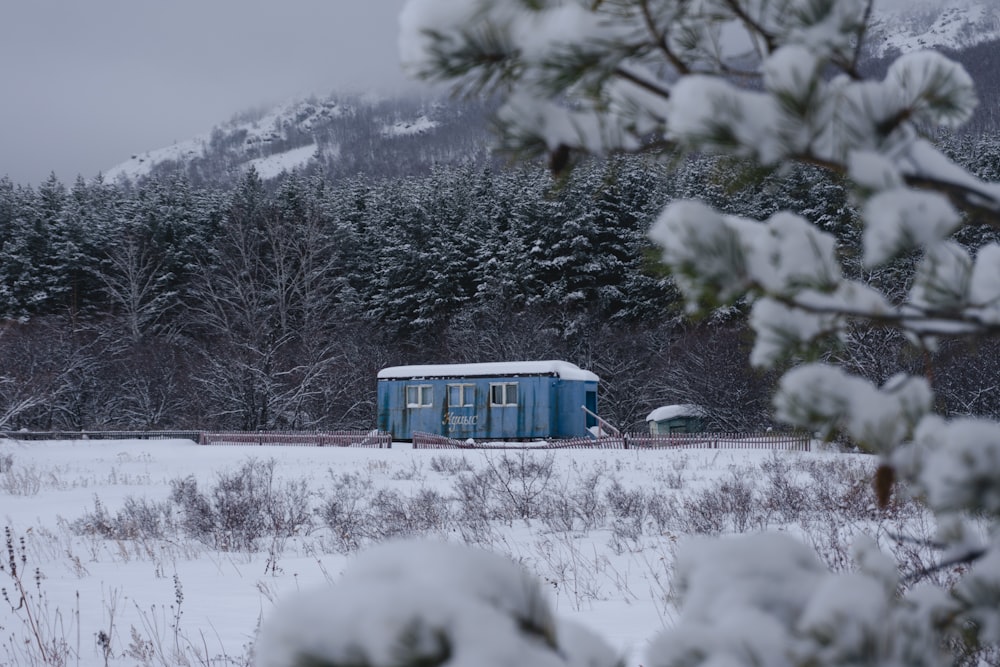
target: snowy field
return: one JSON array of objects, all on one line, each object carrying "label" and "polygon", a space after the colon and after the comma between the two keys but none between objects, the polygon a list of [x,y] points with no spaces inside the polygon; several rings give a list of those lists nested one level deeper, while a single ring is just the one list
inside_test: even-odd
[{"label": "snowy field", "polygon": [[[0,439],[0,515],[8,532],[0,581],[10,601],[0,601],[0,664],[139,665],[249,665],[258,622],[291,592],[329,585],[370,543],[417,535],[471,544],[509,556],[540,576],[558,613],[596,630],[626,655],[628,665],[639,665],[645,644],[673,620],[670,576],[676,545],[695,535],[719,535],[766,530],[789,531],[812,545],[833,568],[849,567],[850,538],[862,529],[890,550],[888,534],[925,529],[923,514],[908,503],[882,511],[875,506],[867,479],[874,461],[862,455],[749,450],[490,452],[415,450],[400,445],[388,450],[302,447],[201,447],[185,440],[18,442]],[[26,599],[19,602],[18,580]]]}]

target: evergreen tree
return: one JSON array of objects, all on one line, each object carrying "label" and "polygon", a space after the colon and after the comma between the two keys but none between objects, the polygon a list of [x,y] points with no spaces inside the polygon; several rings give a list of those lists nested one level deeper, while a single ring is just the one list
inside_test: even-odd
[{"label": "evergreen tree", "polygon": [[[53,297],[53,277],[48,270],[51,254],[51,237],[49,231],[49,221],[40,201],[40,195],[30,188],[20,186],[13,192],[14,212],[6,233],[7,237],[0,251],[0,315],[7,318],[24,319],[35,313],[45,311]],[[46,184],[50,204],[59,187],[52,177]]]},{"label": "evergreen tree", "polygon": [[78,177],[51,223],[49,233],[52,253],[48,265],[55,292],[59,294],[60,303],[75,317],[81,312],[99,307],[101,301],[99,279],[100,272],[99,259],[106,247],[114,243],[110,221],[116,217],[116,203],[111,190],[100,180],[89,186],[82,177]]}]

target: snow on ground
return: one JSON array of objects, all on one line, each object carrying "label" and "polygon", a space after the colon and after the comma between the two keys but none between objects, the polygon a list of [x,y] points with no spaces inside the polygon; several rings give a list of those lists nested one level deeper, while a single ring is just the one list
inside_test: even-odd
[{"label": "snow on ground", "polygon": [[267,180],[275,177],[286,171],[290,172],[295,168],[307,164],[316,153],[318,146],[315,143],[289,150],[285,152],[251,160],[249,164],[255,168],[261,178]]},{"label": "snow on ground", "polygon": [[873,21],[875,39],[871,43],[878,55],[884,56],[897,50],[903,54],[925,49],[961,49],[1000,38],[1000,11],[993,3],[964,0],[907,0],[904,11],[890,8],[880,12],[877,5]]},{"label": "snow on ground", "polygon": [[[15,553],[24,538],[27,570],[38,568],[46,624],[62,628],[78,665],[105,665],[105,658],[95,639],[101,631],[111,634],[109,665],[147,664],[173,650],[190,655],[214,656],[215,664],[244,664],[259,621],[285,596],[336,581],[347,564],[364,552],[339,553],[329,531],[319,519],[310,533],[285,540],[264,540],[254,553],[218,551],[192,539],[106,539],[74,533],[70,525],[100,504],[113,517],[130,498],[162,503],[170,498],[171,481],[193,476],[206,493],[221,475],[251,461],[274,461],[275,479],[304,481],[317,498],[331,497],[336,480],[351,479],[411,496],[429,490],[453,498],[462,472],[501,466],[506,457],[550,457],[556,473],[551,483],[568,492],[591,474],[618,481],[624,490],[694,494],[740,471],[776,461],[795,463],[867,458],[841,454],[727,450],[642,451],[600,450],[519,453],[417,450],[398,444],[387,450],[340,448],[245,446],[204,447],[185,440],[16,442],[0,439],[0,519],[12,531]],[[475,537],[476,544],[515,559],[540,576],[558,615],[571,618],[597,631],[637,665],[645,644],[672,621],[668,579],[676,543],[685,535],[645,527],[638,538],[621,538],[608,520],[600,527],[559,531],[539,519],[493,521],[488,531]],[[0,600],[0,664],[28,664],[7,636],[27,639],[22,614]],[[455,541],[470,540],[454,530],[436,537]],[[0,571],[0,586],[13,590],[7,574]]]},{"label": "snow on ground", "polygon": [[436,127],[438,123],[430,119],[423,115],[411,121],[399,121],[391,125],[384,125],[381,132],[385,136],[407,136],[421,134],[429,131]]},{"label": "snow on ground", "polygon": [[169,161],[187,161],[202,156],[208,141],[208,134],[188,140],[179,142],[167,147],[148,151],[134,155],[130,159],[107,170],[103,175],[106,182],[112,183],[122,177],[134,180],[149,175],[154,166]]},{"label": "snow on ground", "polygon": [[[236,151],[238,155],[259,155],[268,151],[270,143],[286,139],[287,127],[294,127],[302,132],[310,132],[321,119],[340,118],[349,108],[332,100],[321,101],[306,101],[296,100],[272,108],[251,119],[235,119],[220,125],[212,132],[204,133],[192,139],[176,143],[171,146],[147,151],[134,155],[128,160],[108,169],[104,174],[105,180],[111,182],[123,177],[133,180],[148,176],[156,165],[169,161],[187,163],[196,158],[203,156],[214,131],[225,137],[243,134],[242,144]],[[316,143],[273,155],[261,157],[251,161],[263,179],[267,179],[306,163],[316,151]]]}]

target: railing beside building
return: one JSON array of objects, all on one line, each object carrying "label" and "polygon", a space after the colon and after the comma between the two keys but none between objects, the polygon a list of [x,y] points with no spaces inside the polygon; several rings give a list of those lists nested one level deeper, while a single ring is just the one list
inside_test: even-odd
[{"label": "railing beside building", "polygon": [[625,449],[625,439],[619,436],[595,438],[591,437],[584,437],[569,439],[529,441],[462,441],[435,434],[420,432],[415,432],[412,439],[413,449],[452,449],[475,450],[508,450],[521,449],[544,450],[567,449]]},{"label": "railing beside building", "polygon": [[766,432],[762,433],[703,433],[681,434],[627,434],[629,448],[642,449],[676,449],[680,448],[737,449],[771,449],[801,451],[811,451],[811,438],[807,433]]},{"label": "railing beside building", "polygon": [[147,440],[186,439],[198,442],[201,435],[201,431],[184,431],[180,430],[170,431],[101,431],[97,430],[77,431],[60,430],[56,431],[25,431],[0,431],[0,438],[7,438],[15,440],[37,441],[42,440]]},{"label": "railing beside building", "polygon": [[[810,451],[811,439],[808,434],[796,432],[660,434],[633,433],[621,435],[526,442],[463,441],[436,434],[417,432],[413,434],[413,449],[454,449],[477,450],[522,449],[718,449],[766,449]],[[321,431],[303,432],[293,431],[215,432],[193,431],[22,431],[0,432],[0,437],[21,440],[143,440],[188,439],[203,445],[359,447],[376,448],[391,448],[392,436],[387,432],[358,430],[354,431]]]},{"label": "railing beside building", "polygon": [[596,438],[590,437],[546,441],[524,442],[463,441],[429,433],[415,432],[413,436],[413,449],[454,449],[477,450],[516,449],[687,449],[693,448],[712,449],[774,449],[800,451],[810,451],[810,437],[803,433],[711,433],[656,435],[634,433]]},{"label": "railing beside building", "polygon": [[391,435],[383,431],[354,431],[304,432],[202,432],[198,443],[204,445],[244,445],[346,447],[391,448]]},{"label": "railing beside building", "polygon": [[202,445],[274,445],[301,446],[391,448],[391,435],[385,432],[359,430],[355,431],[312,431],[308,432],[290,431],[217,432],[195,431],[22,431],[0,432],[0,438],[37,441],[44,440],[146,440],[187,439]]}]

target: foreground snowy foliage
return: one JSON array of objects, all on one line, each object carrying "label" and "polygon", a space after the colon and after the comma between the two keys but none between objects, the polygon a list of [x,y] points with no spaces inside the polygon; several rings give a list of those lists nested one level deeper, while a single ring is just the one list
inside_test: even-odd
[{"label": "foreground snowy foliage", "polygon": [[[909,576],[925,570],[935,552],[919,543],[934,532],[927,513],[917,504],[898,500],[883,510],[868,482],[876,460],[869,455],[725,450],[522,452],[450,452],[292,447],[199,447],[188,441],[95,441],[18,443],[0,440],[0,518],[9,532],[0,577],[9,599],[0,604],[0,665],[250,665],[256,645],[261,664],[297,664],[288,657],[296,645],[326,658],[364,650],[368,664],[404,664],[379,661],[408,636],[428,658],[443,647],[483,664],[502,655],[525,655],[523,664],[606,664],[607,655],[637,665],[656,633],[677,623],[676,601],[696,585],[696,563],[713,561],[710,545],[691,538],[761,532],[784,532],[806,544],[792,562],[815,583],[817,571],[853,572],[857,534],[895,556]],[[710,570],[735,600],[766,583],[743,570]],[[474,617],[496,631],[491,642],[470,641]],[[957,572],[950,568],[918,581],[954,582]],[[534,648],[499,640],[527,639]],[[699,593],[703,610],[715,603]]]},{"label": "foreground snowy foliage", "polygon": [[[725,154],[760,172],[789,175],[798,163],[819,166],[850,180],[863,223],[861,267],[838,254],[838,239],[795,214],[780,211],[763,222],[721,213],[697,201],[669,203],[651,232],[692,312],[743,302],[757,339],[750,360],[764,369],[790,363],[774,400],[778,419],[829,435],[839,432],[881,458],[873,481],[883,504],[895,494],[916,493],[934,510],[939,527],[928,544],[939,549],[939,564],[928,564],[927,573],[961,564],[964,577],[944,585],[911,588],[892,558],[859,544],[856,570],[849,574],[827,572],[793,540],[759,537],[736,548],[725,542],[703,546],[696,557],[678,561],[679,622],[651,653],[649,664],[678,667],[702,665],[932,665],[997,658],[1000,635],[1000,502],[1000,423],[979,415],[936,415],[933,378],[897,374],[880,385],[837,368],[838,351],[850,348],[854,332],[870,326],[896,328],[924,355],[945,339],[971,339],[1000,333],[1000,246],[984,233],[977,247],[960,244],[953,235],[967,226],[1000,226],[1000,184],[984,182],[954,164],[926,137],[936,130],[960,127],[978,104],[972,80],[962,67],[937,52],[915,52],[897,58],[882,78],[867,78],[860,66],[873,0],[409,0],[400,20],[403,63],[419,77],[446,82],[456,90],[500,97],[501,147],[523,155],[546,155],[556,174],[572,166],[577,155],[640,151],[665,160],[683,150]],[[867,283],[858,274],[883,270],[899,259],[916,262],[912,285]],[[968,529],[970,516],[988,521],[983,533]],[[787,576],[794,586],[762,585]]]}]

